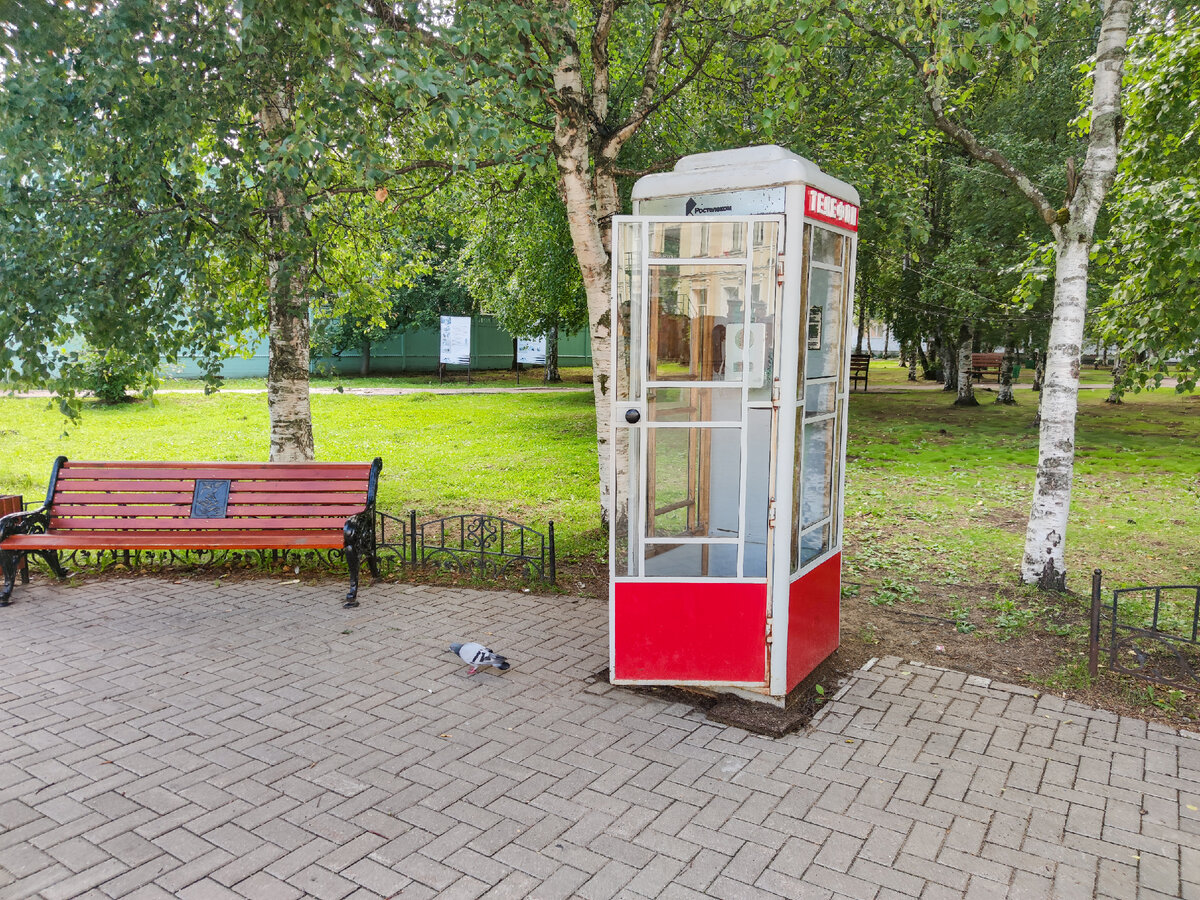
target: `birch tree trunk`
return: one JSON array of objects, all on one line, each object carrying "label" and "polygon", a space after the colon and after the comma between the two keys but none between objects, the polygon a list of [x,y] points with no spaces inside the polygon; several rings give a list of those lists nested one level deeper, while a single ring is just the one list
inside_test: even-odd
[{"label": "birch tree trunk", "polygon": [[1123,380],[1126,369],[1125,357],[1118,353],[1111,371],[1112,385],[1110,392],[1105,402],[1112,404],[1120,404],[1123,402],[1120,385]]},{"label": "birch tree trunk", "polygon": [[999,388],[996,400],[997,404],[1016,405],[1012,383],[1015,353],[1015,349],[1010,338],[1006,340],[1004,354],[1002,360],[999,381]]},{"label": "birch tree trunk", "polygon": [[1038,469],[1022,564],[1022,581],[1045,589],[1066,590],[1065,546],[1073,476],[1074,440],[1090,254],[1097,216],[1115,176],[1121,127],[1121,88],[1133,0],[1108,0],[1101,25],[1093,83],[1091,125],[1087,152],[1077,190],[1067,209],[1067,221],[1056,225],[1055,299],[1041,403]]},{"label": "birch tree trunk", "polygon": [[[608,42],[617,5],[610,0],[596,6],[598,17],[591,36],[591,78],[586,84],[574,27],[565,24],[561,39],[566,49],[555,66],[553,98],[548,101],[556,118],[551,144],[561,194],[586,294],[591,341],[602,523],[609,526],[612,506],[610,427],[611,353],[611,222],[620,205],[616,173],[617,158],[622,148],[653,113],[662,99],[658,89],[662,70],[683,0],[667,0],[662,5],[642,61],[641,88],[625,120],[615,125],[609,122],[610,82]],[[555,0],[563,9],[562,21],[569,24],[573,14],[568,0]],[[704,57],[692,62],[691,74],[684,79],[685,84],[699,72]]]},{"label": "birch tree trunk", "polygon": [[[269,297],[268,302],[268,358],[267,395],[270,425],[270,460],[274,462],[308,461],[315,458],[309,392],[310,335],[308,286],[311,270],[308,228],[300,198],[292,198],[287,185],[278,185],[266,191],[270,204],[267,212]],[[267,141],[278,148],[289,132],[292,104],[285,91],[278,90],[262,105],[258,117],[260,127]]]},{"label": "birch tree trunk", "polygon": [[557,326],[552,326],[548,331],[546,347],[545,380],[549,383],[557,383],[562,381],[559,369],[559,339]]},{"label": "birch tree trunk", "polygon": [[957,347],[956,369],[957,373],[957,395],[954,406],[979,406],[973,390],[971,369],[973,333],[969,325],[965,323],[960,326]]},{"label": "birch tree trunk", "polygon": [[586,293],[593,365],[593,389],[595,402],[600,493],[602,519],[607,524],[611,507],[611,487],[609,473],[610,382],[611,374],[610,258],[607,235],[602,232],[590,164],[587,104],[578,52],[570,52],[559,61],[554,78],[556,93],[556,123],[551,145],[556,165],[560,190]]},{"label": "birch tree trunk", "polygon": [[959,355],[959,343],[949,339],[949,335],[943,333],[939,337],[939,343],[938,347],[942,373],[943,391],[957,391],[958,387]]},{"label": "birch tree trunk", "polygon": [[1073,469],[1074,433],[1089,259],[1096,218],[1115,175],[1121,128],[1121,86],[1133,0],[1105,0],[1092,77],[1091,122],[1086,156],[1078,182],[1068,176],[1067,206],[1056,210],[1039,188],[1000,151],[982,144],[970,130],[951,117],[936,71],[913,47],[867,26],[864,30],[896,46],[912,63],[936,126],[959,144],[974,159],[991,164],[1031,202],[1054,234],[1057,252],[1054,309],[1040,409],[1039,462],[1021,569],[1021,581],[1048,589],[1064,589],[1066,574],[1064,554]]}]

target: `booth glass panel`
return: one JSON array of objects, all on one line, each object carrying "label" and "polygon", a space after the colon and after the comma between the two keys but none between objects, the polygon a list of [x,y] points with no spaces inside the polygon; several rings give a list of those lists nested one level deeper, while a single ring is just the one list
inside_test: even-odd
[{"label": "booth glass panel", "polygon": [[730,328],[741,330],[744,319],[745,267],[714,265],[659,265],[650,267],[649,301],[650,315],[648,342],[650,381],[740,381],[740,370],[736,375],[727,369],[727,344]]},{"label": "booth glass panel", "polygon": [[802,567],[831,549],[829,534],[830,528],[829,524],[824,524],[805,533],[800,537],[799,566]]},{"label": "booth glass panel", "polygon": [[777,333],[777,303],[776,244],[779,228],[776,222],[758,222],[753,227],[754,236],[751,281],[750,314],[750,333],[757,340],[752,345],[752,356],[748,357],[746,375],[750,401],[770,400],[773,380],[777,369],[778,338]]},{"label": "booth glass panel", "polygon": [[809,273],[808,317],[806,321],[806,375],[808,379],[838,375],[840,372],[845,331],[845,322],[843,317],[844,297],[842,272],[812,266]]},{"label": "booth glass panel", "polygon": [[842,263],[843,246],[845,242],[843,236],[835,232],[815,226],[812,231],[811,259],[815,262],[840,268]]},{"label": "booth glass panel", "polygon": [[617,346],[616,397],[625,400],[638,396],[641,375],[639,366],[633,362],[641,358],[639,336],[641,332],[642,286],[642,228],[640,223],[622,222],[617,229],[615,252],[617,267],[615,290],[617,315],[614,336]]},{"label": "booth glass panel", "polygon": [[696,542],[681,544],[646,544],[645,575],[651,577],[722,577],[733,578],[737,576],[737,545]]},{"label": "booth glass panel", "polygon": [[822,382],[812,382],[807,385],[805,399],[805,416],[809,418],[834,412],[837,404],[837,391],[838,385],[836,381],[831,380]]},{"label": "booth glass panel", "polygon": [[648,419],[652,422],[723,422],[740,423],[742,416],[742,394],[740,388],[660,387],[647,389]]},{"label": "booth glass panel", "polygon": [[740,535],[740,493],[741,449],[740,429],[734,428],[679,428],[649,427],[647,431],[648,471],[646,506],[646,537],[677,537],[682,536],[736,538]]},{"label": "booth glass panel", "polygon": [[806,423],[803,436],[804,450],[802,480],[802,505],[801,528],[805,528],[830,516],[833,508],[833,492],[834,454],[837,430],[833,418]]},{"label": "booth glass panel", "polygon": [[768,514],[771,491],[772,431],[773,411],[768,408],[750,408],[747,413],[747,451],[743,573],[744,577],[765,577],[767,572],[767,547],[770,534],[768,522]]},{"label": "booth glass panel", "polygon": [[613,547],[614,573],[618,576],[636,576],[637,544],[637,462],[640,450],[640,430],[621,427],[615,430],[615,440],[613,449],[616,474],[612,516],[614,539]]},{"label": "booth glass panel", "polygon": [[746,224],[741,222],[726,223],[716,222],[651,222],[649,236],[651,258],[694,259],[737,257],[746,257]]}]

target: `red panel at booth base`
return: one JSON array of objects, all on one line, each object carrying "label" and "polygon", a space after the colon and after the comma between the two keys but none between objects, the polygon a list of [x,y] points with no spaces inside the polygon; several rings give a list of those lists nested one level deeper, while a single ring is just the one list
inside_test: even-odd
[{"label": "red panel at booth base", "polygon": [[837,554],[792,583],[790,587],[787,644],[787,688],[789,692],[836,650],[839,644],[841,554]]},{"label": "red panel at booth base", "polygon": [[614,642],[613,679],[629,681],[766,683],[766,584],[708,583],[619,582],[614,585],[613,636]]}]

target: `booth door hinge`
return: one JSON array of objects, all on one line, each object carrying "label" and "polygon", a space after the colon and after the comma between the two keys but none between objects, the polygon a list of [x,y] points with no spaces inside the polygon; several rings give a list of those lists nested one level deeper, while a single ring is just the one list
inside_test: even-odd
[{"label": "booth door hinge", "polygon": [[785,257],[782,253],[777,255],[777,267],[776,271],[777,275],[777,286],[782,287],[785,280]]},{"label": "booth door hinge", "polygon": [[773,617],[767,617],[766,622],[766,643],[769,644],[773,643]]},{"label": "booth door hinge", "polygon": [[775,501],[773,498],[769,501],[768,510],[768,528],[772,528],[775,527],[777,514]]},{"label": "booth door hinge", "polygon": [[781,397],[781,388],[778,379],[775,379],[772,384],[771,395],[771,401],[777,405]]}]

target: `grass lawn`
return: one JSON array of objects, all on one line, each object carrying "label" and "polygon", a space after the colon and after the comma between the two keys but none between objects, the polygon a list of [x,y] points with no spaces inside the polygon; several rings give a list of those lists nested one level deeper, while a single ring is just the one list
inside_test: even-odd
[{"label": "grass lawn", "polygon": [[[317,459],[326,461],[384,459],[378,504],[383,510],[400,516],[415,508],[422,519],[438,514],[484,512],[509,517],[544,532],[547,520],[555,520],[560,553],[567,557],[591,553],[600,546],[593,404],[589,393],[448,396],[429,393],[393,396],[312,395]],[[83,459],[266,460],[269,454],[266,396],[222,392],[215,395],[162,394],[152,403],[141,402],[105,407],[87,401],[80,423],[68,423],[42,399],[2,399],[4,439],[0,444],[0,493],[19,493],[30,499],[43,496],[54,456]]]},{"label": "grass lawn", "polygon": [[[1046,595],[1017,584],[1037,452],[1034,393],[1021,390],[1017,407],[996,406],[982,390],[979,408],[955,409],[948,394],[928,390],[856,393],[851,398],[847,480],[842,655],[849,665],[886,652],[1055,690],[1111,707],[1144,711],[1178,722],[1200,720],[1194,697],[1108,678],[1089,684],[1084,666],[1086,603],[1091,569],[1104,569],[1106,588],[1159,583],[1200,584],[1200,398],[1165,389],[1130,396],[1120,405],[1106,404],[1104,389],[1080,392],[1076,474],[1067,544],[1070,595]],[[542,530],[548,518],[556,522],[567,592],[603,593],[605,538],[599,526],[592,400],[587,392],[552,394],[354,396],[349,394],[313,395],[313,414],[319,460],[385,459],[379,506],[398,515],[414,507],[421,517],[464,512],[501,514]],[[68,424],[42,399],[0,399],[0,491],[41,497],[53,458],[262,460],[267,458],[267,413],[264,395],[160,394],[156,400],[106,408],[87,402],[81,423]],[[904,377],[892,362],[872,364],[872,386]],[[1191,611],[1179,608],[1166,621],[1189,626]],[[381,386],[412,386],[384,379]]]}]

